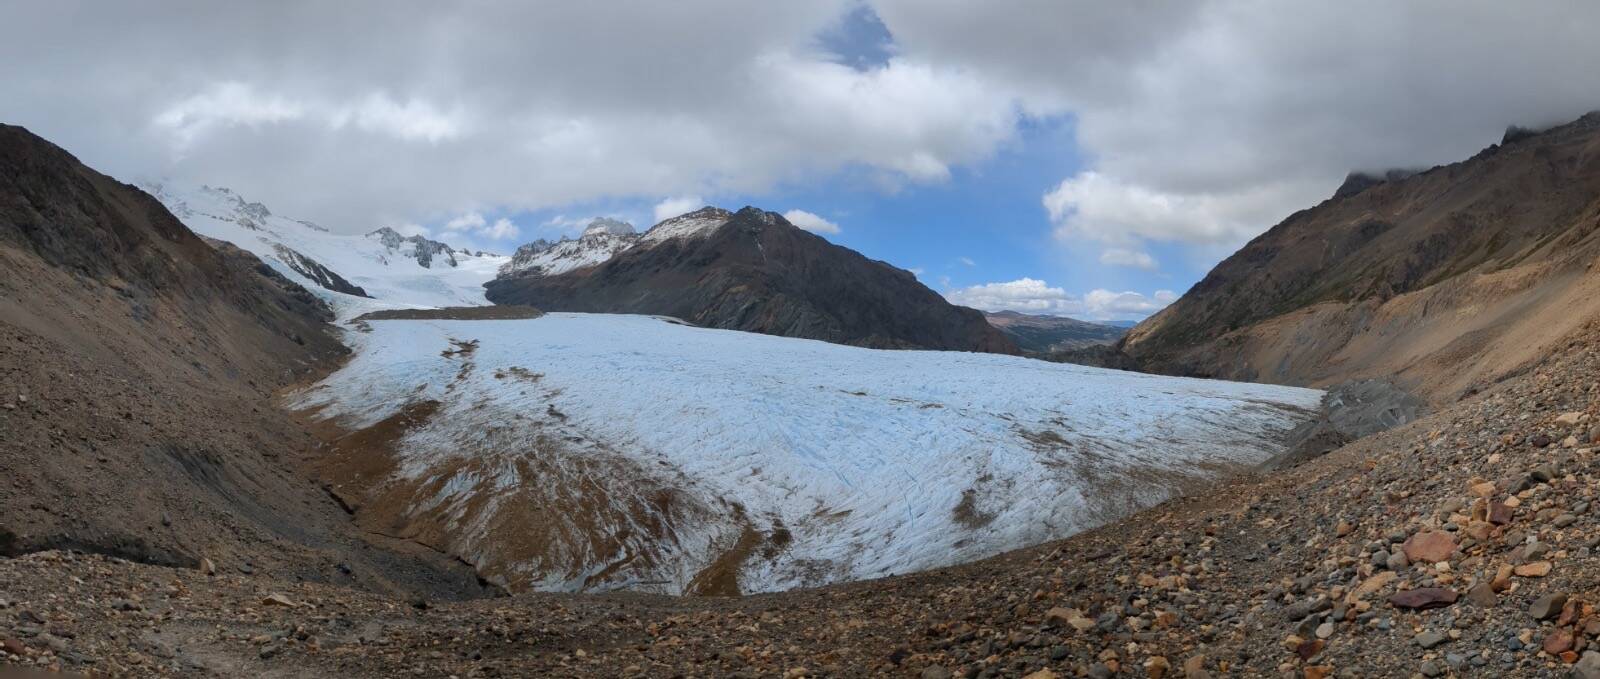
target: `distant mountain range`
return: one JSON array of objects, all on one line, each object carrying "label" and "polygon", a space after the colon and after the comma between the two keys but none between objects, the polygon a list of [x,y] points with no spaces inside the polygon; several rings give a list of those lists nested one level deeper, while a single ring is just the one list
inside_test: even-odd
[{"label": "distant mountain range", "polygon": [[207,237],[229,242],[259,257],[264,263],[303,286],[340,293],[327,298],[338,308],[362,309],[401,305],[459,306],[485,303],[481,286],[513,258],[464,250],[418,235],[404,235],[387,226],[363,235],[337,234],[316,224],[277,215],[260,203],[250,201],[227,188],[204,186],[198,188],[151,182],[142,186],[191,229]]},{"label": "distant mountain range", "polygon": [[749,207],[736,212],[709,207],[661,222],[642,234],[633,234],[626,224],[595,224],[575,241],[525,246],[487,287],[487,298],[496,303],[526,304],[546,310],[666,315],[700,325],[872,347],[1018,353],[1012,341],[987,323],[980,312],[951,304],[906,271],[869,258],[792,225],[782,215]]},{"label": "distant mountain range", "polygon": [[1025,314],[1009,310],[984,314],[989,323],[1007,335],[1024,353],[1041,354],[1080,349],[1091,346],[1112,344],[1122,337],[1133,322],[1094,323],[1058,316]]}]

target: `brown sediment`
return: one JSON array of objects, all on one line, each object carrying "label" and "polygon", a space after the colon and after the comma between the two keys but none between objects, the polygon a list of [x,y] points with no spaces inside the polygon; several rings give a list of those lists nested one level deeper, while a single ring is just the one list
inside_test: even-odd
[{"label": "brown sediment", "polygon": [[451,307],[435,309],[400,309],[372,311],[356,317],[353,322],[361,323],[371,321],[394,320],[514,320],[539,318],[544,313],[534,307],[523,305],[493,305],[491,306]]},{"label": "brown sediment", "polygon": [[732,547],[726,550],[691,581],[687,589],[688,593],[705,596],[737,596],[742,594],[739,582],[739,574],[748,560],[764,542],[762,534],[747,524],[739,538]]}]

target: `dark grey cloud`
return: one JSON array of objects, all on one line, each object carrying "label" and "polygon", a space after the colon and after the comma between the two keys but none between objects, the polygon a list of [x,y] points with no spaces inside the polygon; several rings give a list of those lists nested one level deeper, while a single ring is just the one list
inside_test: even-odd
[{"label": "dark grey cloud", "polygon": [[474,210],[542,208],[610,197],[657,198],[764,188],[852,166],[867,168],[891,181],[940,181],[953,166],[983,158],[1014,132],[1014,107],[1004,93],[993,91],[975,74],[899,60],[855,69],[827,51],[818,37],[861,6],[845,0],[780,4],[695,0],[684,2],[550,3],[511,2],[27,3],[9,8],[0,29],[0,118],[29,126],[119,176],[151,175],[234,186],[278,208],[353,231],[392,221],[440,220]]},{"label": "dark grey cloud", "polygon": [[542,208],[610,197],[660,200],[766,188],[850,167],[892,184],[943,181],[953,167],[980,161],[1014,138],[1021,117],[1071,116],[1090,167],[1039,198],[1064,241],[1096,243],[1104,261],[1154,266],[1142,244],[1173,240],[1211,249],[1235,245],[1290,212],[1328,195],[1348,169],[1425,165],[1457,159],[1496,139],[1506,124],[1566,120],[1600,104],[1600,44],[1590,33],[1600,22],[1600,4],[1570,2],[1286,2],[1242,0],[1185,3],[921,0],[829,0],[792,3],[692,0],[681,2],[181,2],[113,3],[66,1],[10,4],[0,28],[0,119],[29,126],[111,172],[232,185],[282,210],[351,231],[391,222],[441,221],[474,211]]},{"label": "dark grey cloud", "polygon": [[1076,115],[1078,142],[1093,159],[1085,173],[1067,179],[1044,199],[1065,240],[1098,242],[1125,250],[1152,239],[1231,248],[1292,212],[1330,195],[1348,170],[1424,166],[1459,160],[1498,140],[1506,125],[1566,121],[1600,105],[1600,43],[1592,32],[1600,23],[1600,4],[1576,2],[1420,1],[1284,2],[1269,0],[1186,2],[1061,3],[1047,0],[979,4],[949,0],[874,0],[905,58],[973,69],[1013,93],[1031,110]]}]

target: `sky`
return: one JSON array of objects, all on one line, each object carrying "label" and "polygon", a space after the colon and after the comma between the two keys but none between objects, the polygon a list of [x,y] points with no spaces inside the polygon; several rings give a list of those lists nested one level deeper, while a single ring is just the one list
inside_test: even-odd
[{"label": "sky", "polygon": [[706,204],[768,208],[835,242],[916,273],[925,284],[959,304],[1102,320],[1143,318],[1183,293],[1221,259],[1286,216],[1329,197],[1349,171],[1425,167],[1465,158],[1499,139],[1507,125],[1547,126],[1600,107],[1600,2],[1202,0],[1182,3],[1043,0],[820,0],[782,4],[728,0],[461,3],[285,0],[273,3],[0,1],[0,122],[24,125],[113,176],[227,186],[282,213],[352,234],[389,226],[468,248],[508,252],[527,240],[575,235],[595,216],[619,217],[639,227]]}]

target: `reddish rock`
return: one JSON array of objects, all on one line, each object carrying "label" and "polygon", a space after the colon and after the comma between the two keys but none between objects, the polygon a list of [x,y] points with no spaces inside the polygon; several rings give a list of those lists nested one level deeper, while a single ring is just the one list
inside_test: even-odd
[{"label": "reddish rock", "polygon": [[1322,651],[1326,646],[1326,642],[1319,639],[1311,639],[1303,642],[1298,645],[1295,650],[1296,654],[1303,660],[1308,660]]},{"label": "reddish rock", "polygon": [[1575,641],[1573,633],[1568,629],[1562,628],[1555,631],[1545,637],[1542,648],[1547,653],[1553,656],[1559,655],[1564,652],[1571,650]]},{"label": "reddish rock", "polygon": [[1457,546],[1454,537],[1448,533],[1440,531],[1425,531],[1413,535],[1404,542],[1402,548],[1408,559],[1413,563],[1423,562],[1429,564],[1446,561],[1455,551]]},{"label": "reddish rock", "polygon": [[26,657],[26,648],[20,641],[10,638],[6,638],[0,641],[0,651],[21,657]]},{"label": "reddish rock", "polygon": [[1507,525],[1511,523],[1513,515],[1513,509],[1500,501],[1496,500],[1490,503],[1488,511],[1488,521],[1496,525]]},{"label": "reddish rock", "polygon": [[1394,607],[1407,609],[1422,610],[1449,606],[1456,602],[1458,595],[1455,591],[1443,588],[1419,588],[1396,593],[1388,598],[1388,602]]}]

